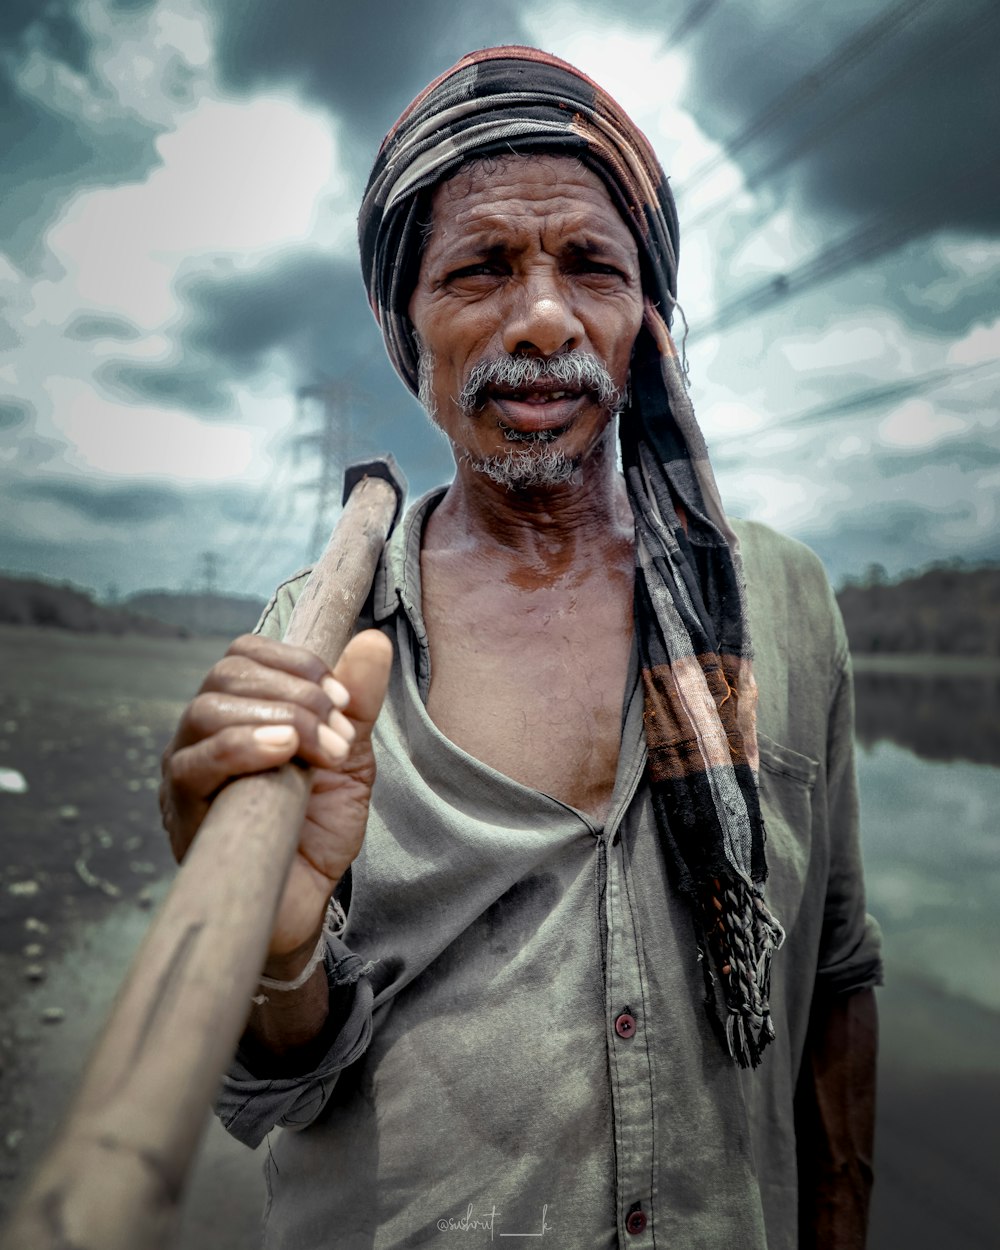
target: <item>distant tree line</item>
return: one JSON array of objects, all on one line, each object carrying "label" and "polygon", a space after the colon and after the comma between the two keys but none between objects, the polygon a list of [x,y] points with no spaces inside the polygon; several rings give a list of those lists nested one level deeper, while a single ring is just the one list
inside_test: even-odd
[{"label": "distant tree line", "polygon": [[897,653],[1000,657],[1000,563],[971,566],[960,560],[934,563],[922,571],[904,573],[899,579],[890,580],[881,564],[871,564],[862,578],[845,580],[837,594],[852,649],[858,653]]},{"label": "distant tree line", "polygon": [[145,592],[131,596],[121,604],[109,605],[96,602],[89,592],[71,585],[0,575],[0,624],[56,628],[79,632],[120,634],[133,633],[165,637],[182,637],[196,635],[219,635],[230,637],[252,630],[264,607],[263,600],[235,596],[163,592]]}]

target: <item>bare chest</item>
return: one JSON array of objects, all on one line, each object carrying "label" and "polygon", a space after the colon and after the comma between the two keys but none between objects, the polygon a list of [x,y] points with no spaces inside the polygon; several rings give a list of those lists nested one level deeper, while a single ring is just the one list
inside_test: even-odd
[{"label": "bare chest", "polygon": [[425,578],[424,611],[430,646],[432,676],[427,708],[433,722],[457,746],[499,772],[585,812],[600,822],[606,817],[617,767],[632,628],[631,576],[620,573],[591,573],[586,577],[528,591],[486,583],[459,585],[447,576]]}]

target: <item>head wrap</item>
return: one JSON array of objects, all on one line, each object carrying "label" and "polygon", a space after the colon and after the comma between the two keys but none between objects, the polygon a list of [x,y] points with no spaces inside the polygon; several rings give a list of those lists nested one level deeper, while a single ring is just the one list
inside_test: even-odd
[{"label": "head wrap", "polygon": [[619,420],[627,492],[636,524],[635,624],[644,685],[648,770],[656,821],[673,885],[690,903],[704,978],[706,1003],[730,1054],[742,1065],[755,1065],[773,1032],[767,1002],[770,956],[784,935],[764,904],[764,834],[757,786],[756,699],[739,545],[724,513],[669,328],[676,295],[678,223],[668,182],[648,141],[617,104],[579,70],[535,48],[497,46],[467,55],[420,94],[386,136],[372,170],[358,221],[363,277],[392,362],[410,390],[417,392],[417,348],[407,310],[417,273],[430,190],[467,160],[523,152],[575,156],[599,175],[638,244],[643,273],[644,317],[632,358],[629,401]]}]

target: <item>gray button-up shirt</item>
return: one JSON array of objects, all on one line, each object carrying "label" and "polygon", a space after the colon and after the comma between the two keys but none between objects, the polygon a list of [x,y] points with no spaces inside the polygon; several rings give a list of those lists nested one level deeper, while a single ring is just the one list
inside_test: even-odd
[{"label": "gray button-up shirt", "polygon": [[[724,1053],[705,1013],[690,911],[669,885],[644,775],[641,683],[634,660],[623,702],[621,758],[606,824],[488,768],[443,737],[425,711],[431,664],[421,611],[420,546],[424,522],[440,491],[415,504],[387,546],[373,589],[372,618],[397,644],[389,691],[375,734],[378,773],[366,840],[353,869],[347,928],[327,953],[329,981],[356,987],[335,1042],[315,1072],[297,1079],[257,1080],[239,1057],[223,1087],[218,1112],[233,1135],[254,1145],[277,1123],[292,1130],[274,1139],[266,1166],[269,1194],[265,1243],[274,1250],[472,1246],[529,1236],[572,1250],[612,1246],[791,1250],[797,1243],[796,1170],[792,1100],[815,986],[848,992],[880,981],[878,930],[866,921],[857,829],[849,665],[842,627],[822,567],[809,551],[759,525],[740,525],[760,693],[761,798],[768,836],[769,902],[788,934],[774,961],[771,1003],[777,1036],[757,1072],[739,1072]],[[280,637],[303,577],[282,586],[261,621],[263,633]]]}]

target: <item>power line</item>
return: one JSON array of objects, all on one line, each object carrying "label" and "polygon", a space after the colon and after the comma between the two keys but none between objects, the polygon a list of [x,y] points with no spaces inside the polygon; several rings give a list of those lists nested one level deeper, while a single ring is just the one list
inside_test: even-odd
[{"label": "power line", "polygon": [[[284,437],[279,457],[280,467],[270,478],[258,504],[253,520],[246,525],[229,561],[230,567],[239,570],[234,585],[242,586],[272,558],[283,544],[289,549],[289,562],[293,560],[288,530],[294,523],[296,535],[300,528],[297,505],[304,491],[317,490],[311,546],[306,561],[325,543],[329,530],[329,512],[339,501],[339,473],[351,453],[349,419],[343,431],[327,426]],[[383,348],[378,339],[335,383],[327,379],[299,388],[296,393],[296,415],[299,420],[310,412],[310,404],[323,399],[329,388],[338,388],[342,399],[351,399],[359,408],[362,397],[351,385]],[[300,462],[302,451],[312,444],[319,450],[320,468],[318,478],[304,484],[292,482],[292,468]]]},{"label": "power line", "polygon": [[959,379],[966,380],[1000,371],[1000,361],[989,360],[970,366],[961,366],[939,369],[910,379],[883,384],[838,400],[817,406],[774,422],[768,428],[802,427],[824,423],[832,418],[850,414],[922,394]]},{"label": "power line", "polygon": [[704,20],[718,4],[718,0],[696,0],[685,13],[683,13],[672,29],[667,33],[666,40],[669,46],[673,47],[688,37]]},{"label": "power line", "polygon": [[301,566],[301,561],[295,557],[293,544],[289,540],[289,532],[296,521],[296,511],[297,496],[290,491],[284,497],[279,508],[271,517],[268,529],[260,541],[252,550],[242,572],[240,584],[246,585],[277,556],[279,549],[284,548],[288,554],[284,561],[285,565],[283,572],[288,573]]},{"label": "power line", "polygon": [[[843,105],[832,113],[820,117],[788,146],[751,174],[744,175],[743,190],[751,190],[766,182],[812,147],[818,130],[825,140],[854,117],[867,111],[891,90],[896,89],[909,78],[932,71],[938,73],[973,41],[978,41],[984,49],[990,46],[984,39],[989,27],[1000,20],[1000,9],[991,9],[979,23],[972,23],[960,34],[942,46],[936,44],[919,50],[863,94],[852,95]],[[696,229],[728,206],[729,192],[683,221],[685,233]]]},{"label": "power line", "polygon": [[[988,360],[969,366],[956,366],[939,369],[911,378],[882,384],[778,419],[745,435],[712,442],[714,448],[720,449],[745,443],[747,438],[789,428],[822,425],[835,418],[852,414],[928,392],[958,380],[966,381],[1000,372],[1000,360]],[[713,451],[713,461],[720,462],[736,457],[718,456]]]},{"label": "power line", "polygon": [[[904,205],[882,214],[805,260],[787,273],[777,273],[765,282],[741,293],[722,305],[703,322],[694,326],[687,337],[689,341],[730,328],[803,292],[864,261],[871,260],[924,231],[936,218],[942,189],[935,183],[930,182]],[[971,191],[995,171],[995,163],[990,156],[949,183],[949,191]]]},{"label": "power line", "polygon": [[287,446],[279,453],[277,471],[271,475],[255,506],[254,518],[243,526],[242,532],[231,548],[227,563],[233,574],[230,584],[237,591],[244,586],[255,568],[259,567],[262,548],[266,545],[275,545],[275,537],[280,538],[289,519],[289,497],[286,492],[291,480],[290,459]]},{"label": "power line", "polygon": [[716,153],[701,163],[674,192],[679,199],[687,196],[725,161],[735,156],[751,143],[769,130],[786,115],[821,93],[836,78],[857,61],[877,49],[879,45],[911,21],[920,11],[938,0],[903,0],[892,9],[875,19],[843,43],[821,64],[795,81]]}]

